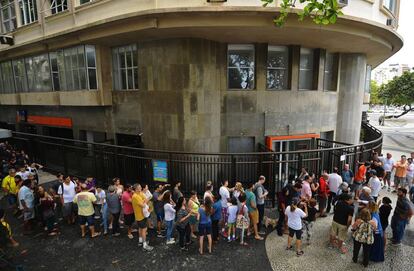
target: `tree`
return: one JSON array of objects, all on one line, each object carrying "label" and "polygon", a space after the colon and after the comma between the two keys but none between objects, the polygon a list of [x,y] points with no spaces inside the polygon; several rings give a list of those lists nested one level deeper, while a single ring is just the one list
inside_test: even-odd
[{"label": "tree", "polygon": [[376,82],[377,81],[371,80],[370,85],[370,104],[374,104],[376,105],[380,104],[384,104],[382,97],[379,95],[379,91],[380,87]]},{"label": "tree", "polygon": [[412,72],[407,72],[403,73],[400,77],[394,77],[394,79],[390,81],[386,84],[381,86],[379,90],[379,96],[388,104],[403,107],[403,112],[400,114],[387,117],[388,118],[397,118],[402,116],[414,110],[414,71]]},{"label": "tree", "polygon": [[[338,4],[337,0],[297,0],[301,3],[306,3],[302,11],[298,12],[298,16],[300,21],[304,20],[305,17],[310,17],[315,23],[319,25],[323,25],[334,24],[339,16],[343,14]],[[296,0],[281,0],[280,7],[279,15],[274,19],[274,23],[279,27],[283,26],[288,16],[290,10],[295,7]],[[274,2],[276,0],[261,0],[264,7]]]}]

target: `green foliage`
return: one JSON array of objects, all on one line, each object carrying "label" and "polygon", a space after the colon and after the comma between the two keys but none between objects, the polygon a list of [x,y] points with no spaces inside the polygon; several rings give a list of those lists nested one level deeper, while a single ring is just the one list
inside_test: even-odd
[{"label": "green foliage", "polygon": [[381,86],[379,90],[379,95],[383,100],[386,99],[386,103],[391,105],[400,106],[405,106],[409,108],[414,104],[414,72],[406,72],[399,77],[395,77],[394,79],[390,81],[386,84]]},{"label": "green foliage", "polygon": [[378,105],[379,104],[383,104],[383,100],[381,96],[380,95],[379,90],[380,88],[377,83],[373,80],[371,80],[370,85],[370,104],[374,104]]},{"label": "green foliage", "polygon": [[[299,12],[298,15],[300,21],[304,20],[306,17],[310,17],[314,22],[319,25],[323,25],[334,24],[339,16],[343,14],[340,7],[338,5],[337,0],[297,0],[301,3],[306,3],[302,11]],[[274,23],[279,27],[283,26],[286,21],[290,9],[295,7],[296,0],[281,0],[280,7],[280,12],[278,17],[274,19]],[[273,0],[262,0],[264,8],[275,1]]]}]

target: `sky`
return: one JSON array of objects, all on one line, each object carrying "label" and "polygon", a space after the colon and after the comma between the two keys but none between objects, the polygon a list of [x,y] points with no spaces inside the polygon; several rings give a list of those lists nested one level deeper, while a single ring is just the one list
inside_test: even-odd
[{"label": "sky", "polygon": [[413,29],[414,23],[414,18],[413,14],[414,8],[414,0],[401,0],[400,5],[399,26],[397,32],[402,36],[404,41],[404,45],[401,50],[394,55],[382,64],[381,66],[390,64],[392,63],[407,64],[411,67],[414,67],[414,33]]}]

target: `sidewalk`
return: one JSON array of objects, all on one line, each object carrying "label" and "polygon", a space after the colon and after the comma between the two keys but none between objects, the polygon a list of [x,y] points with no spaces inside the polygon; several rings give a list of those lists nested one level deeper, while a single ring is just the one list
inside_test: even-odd
[{"label": "sidewalk", "polygon": [[[274,232],[268,235],[266,242],[266,251],[273,270],[305,271],[319,270],[317,271],[364,270],[386,271],[393,270],[412,270],[414,265],[414,258],[411,256],[414,255],[414,219],[412,219],[411,224],[407,225],[402,246],[395,246],[387,245],[385,256],[385,262],[381,263],[376,263],[370,262],[368,268],[364,269],[360,263],[356,264],[352,262],[352,249],[353,243],[350,232],[346,244],[348,251],[347,255],[342,254],[336,249],[328,248],[329,233],[333,215],[323,218],[318,218],[315,223],[313,229],[313,235],[309,246],[303,245],[304,255],[297,258],[295,251],[286,251],[287,239],[287,235],[280,237]],[[387,196],[391,198],[395,207],[397,195],[393,193],[389,193],[382,189],[381,196]],[[387,236],[391,237],[391,229],[389,225],[387,229]],[[363,259],[361,255],[360,261]]]}]

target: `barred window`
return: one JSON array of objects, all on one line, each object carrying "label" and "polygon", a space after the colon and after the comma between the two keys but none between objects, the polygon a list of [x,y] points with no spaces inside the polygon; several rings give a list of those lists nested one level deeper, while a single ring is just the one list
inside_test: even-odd
[{"label": "barred window", "polygon": [[300,51],[300,60],[299,81],[299,89],[304,90],[310,90],[314,89],[314,50],[312,49],[305,48],[301,48]]},{"label": "barred window", "polygon": [[36,4],[36,0],[19,0],[19,4],[21,15],[22,25],[24,25],[32,23],[38,20],[37,8]]},{"label": "barred window", "polygon": [[13,73],[12,63],[11,61],[8,61],[0,63],[0,93],[14,93],[15,91]]},{"label": "barred window", "polygon": [[25,58],[27,76],[28,84],[28,90],[31,92],[49,91],[52,90],[51,79],[50,66],[49,61],[48,54],[43,54],[37,56],[29,57]]},{"label": "barred window", "polygon": [[338,67],[339,59],[338,54],[328,53],[327,51],[325,59],[324,72],[324,90],[331,91],[337,91],[338,73]]},{"label": "barred window", "polygon": [[285,90],[289,88],[288,80],[289,76],[289,48],[286,46],[268,46],[267,65],[267,89],[274,90]]},{"label": "barred window", "polygon": [[17,24],[15,10],[14,1],[12,0],[1,0],[0,2],[1,14],[0,13],[1,20],[1,24],[2,32],[5,33],[10,32],[17,28]]},{"label": "barred window", "polygon": [[27,79],[25,67],[24,60],[23,58],[15,60],[12,61],[13,67],[14,80],[16,92],[26,92],[28,91],[27,84]]},{"label": "barred window", "polygon": [[250,90],[255,88],[255,49],[254,45],[238,45],[234,44],[232,45],[228,45],[228,89],[241,89]]},{"label": "barred window", "polygon": [[52,14],[56,14],[64,11],[68,9],[68,7],[67,0],[51,0],[51,4],[50,6],[51,12]]},{"label": "barred window", "polygon": [[138,58],[136,45],[131,45],[129,46],[120,47],[112,49],[113,65],[113,84],[114,90],[138,90],[138,69],[137,62]]}]

